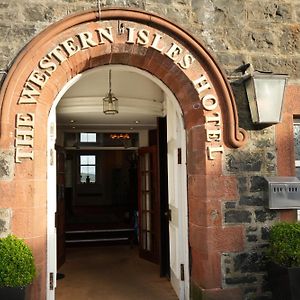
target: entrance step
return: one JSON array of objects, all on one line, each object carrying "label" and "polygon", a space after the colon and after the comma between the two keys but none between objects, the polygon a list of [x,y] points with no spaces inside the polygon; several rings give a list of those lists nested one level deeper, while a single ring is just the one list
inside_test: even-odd
[{"label": "entrance step", "polygon": [[97,243],[97,245],[101,244],[105,245],[122,244],[128,244],[133,242],[134,233],[134,229],[130,228],[116,228],[112,229],[101,229],[79,230],[69,230],[65,232],[65,237],[66,237],[65,241],[68,246],[83,244]]}]

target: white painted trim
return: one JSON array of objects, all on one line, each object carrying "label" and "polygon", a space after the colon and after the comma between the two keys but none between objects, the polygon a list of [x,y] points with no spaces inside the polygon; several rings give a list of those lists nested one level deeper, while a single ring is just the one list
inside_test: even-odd
[{"label": "white painted trim", "polygon": [[[94,68],[76,76],[67,83],[59,93],[54,101],[49,114],[48,123],[48,142],[47,151],[48,155],[47,188],[47,204],[48,206],[47,221],[47,300],[55,300],[55,288],[52,292],[49,288],[49,275],[51,271],[56,275],[56,232],[54,221],[54,217],[56,210],[56,158],[54,146],[55,144],[56,135],[51,137],[50,134],[51,126],[56,127],[56,106],[68,89],[77,82],[77,81],[91,73],[96,72],[100,69],[115,69],[134,72],[146,77],[159,86],[165,92],[165,99],[170,100],[176,111],[182,118],[183,114],[176,98],[169,88],[160,80],[151,74],[147,72],[134,67],[121,65],[108,65]],[[181,256],[180,261],[184,263],[185,273],[185,281],[180,283],[182,287],[180,293],[180,300],[185,300],[189,299],[190,288],[189,285],[190,280],[189,275],[189,259],[188,236],[188,220],[187,197],[187,183],[186,160],[186,137],[183,120],[180,123],[181,135],[182,163],[181,176],[182,186],[184,190],[181,206],[180,219],[182,231],[179,234],[183,241],[179,243]],[[53,158],[54,163],[51,167],[49,155],[52,148],[54,160]],[[54,275],[54,287],[56,287],[56,277]],[[164,113],[168,115],[166,108]]]},{"label": "white painted trim", "polygon": [[[56,203],[56,155],[55,151],[56,131],[56,107],[58,103],[64,94],[73,84],[79,80],[81,76],[79,74],[67,83],[57,96],[53,104],[49,113],[48,119],[47,130],[47,263],[46,286],[47,289],[46,294],[46,300],[54,300],[55,298],[56,276],[57,270],[56,235],[55,221]],[[53,290],[50,290],[50,273],[53,273]]]},{"label": "white painted trim", "polygon": [[48,119],[47,138],[47,277],[46,275],[47,280],[46,284],[47,288],[47,299],[54,299],[55,288],[56,282],[53,282],[54,288],[53,290],[50,290],[50,273],[56,274],[56,232],[55,223],[56,201],[56,163],[55,159],[56,157],[55,152],[56,126],[55,117],[56,119],[55,109],[50,112]]}]

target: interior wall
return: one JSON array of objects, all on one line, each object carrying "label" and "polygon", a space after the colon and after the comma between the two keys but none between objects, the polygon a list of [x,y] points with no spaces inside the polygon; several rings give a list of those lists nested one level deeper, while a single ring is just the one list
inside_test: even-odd
[{"label": "interior wall", "polygon": [[[74,190],[73,206],[102,206],[125,205],[129,204],[130,200],[129,198],[130,188],[129,176],[131,164],[130,162],[136,151],[124,150],[97,150],[99,151],[86,152],[78,151],[68,152],[68,156],[72,156],[73,176],[72,186]],[[79,172],[79,158],[80,154],[96,154],[96,183],[80,183]]]}]

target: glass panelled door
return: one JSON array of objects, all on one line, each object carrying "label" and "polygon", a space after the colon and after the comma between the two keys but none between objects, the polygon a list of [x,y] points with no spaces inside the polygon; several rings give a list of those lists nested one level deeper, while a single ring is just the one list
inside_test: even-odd
[{"label": "glass panelled door", "polygon": [[157,158],[157,146],[152,146],[139,149],[139,226],[139,235],[140,239],[139,243],[140,251],[140,256],[151,261],[158,263],[159,261],[159,205],[158,181]]}]

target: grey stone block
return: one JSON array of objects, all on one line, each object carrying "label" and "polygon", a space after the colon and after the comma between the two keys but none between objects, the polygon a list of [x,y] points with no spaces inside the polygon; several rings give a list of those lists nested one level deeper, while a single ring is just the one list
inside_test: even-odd
[{"label": "grey stone block", "polygon": [[10,208],[0,208],[0,238],[2,238],[6,236],[11,233],[11,223],[12,213]]},{"label": "grey stone block", "polygon": [[273,220],[277,217],[277,213],[276,211],[256,210],[255,211],[255,221],[258,222],[264,222],[268,220]]},{"label": "grey stone block", "polygon": [[230,210],[230,211],[225,212],[225,223],[251,223],[251,212],[247,211],[234,210]]},{"label": "grey stone block", "polygon": [[239,202],[240,205],[253,206],[264,206],[264,201],[262,197],[252,196],[242,196]]},{"label": "grey stone block", "polygon": [[261,176],[252,176],[250,180],[251,185],[250,188],[250,192],[257,192],[264,191],[265,189],[265,179]]},{"label": "grey stone block", "polygon": [[229,172],[240,173],[238,172],[253,171],[257,172],[261,171],[263,162],[263,153],[257,152],[237,152],[233,154],[226,155],[226,167]]},{"label": "grey stone block", "polygon": [[8,180],[12,179],[14,170],[14,157],[12,152],[1,152],[0,150],[0,180]]}]

